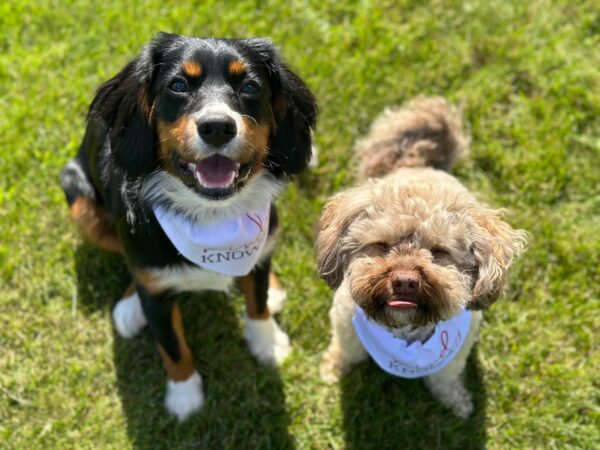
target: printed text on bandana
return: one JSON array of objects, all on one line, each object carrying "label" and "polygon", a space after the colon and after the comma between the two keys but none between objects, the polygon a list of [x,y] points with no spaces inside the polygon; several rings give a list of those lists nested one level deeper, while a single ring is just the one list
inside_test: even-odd
[{"label": "printed text on bandana", "polygon": [[245,216],[258,227],[260,233],[255,240],[235,249],[233,248],[226,250],[204,248],[201,257],[202,264],[212,264],[231,261],[237,261],[246,258],[250,258],[262,249],[260,244],[264,241],[266,230],[260,217],[254,214],[246,214]]},{"label": "printed text on bandana", "polygon": [[459,352],[463,346],[468,335],[471,319],[471,311],[463,310],[455,316],[447,320],[437,323],[432,336],[424,342],[416,341],[410,344],[406,341],[397,337],[389,330],[367,318],[363,310],[356,306],[353,324],[359,339],[372,358],[382,369],[391,374],[406,378],[417,378],[435,373],[449,364]]},{"label": "printed text on bandana", "polygon": [[216,223],[204,224],[190,221],[185,217],[163,210],[160,206],[154,207],[154,213],[163,230],[178,251],[190,261],[202,267],[224,275],[235,276],[244,276],[250,272],[261,256],[267,239],[270,207],[268,203],[257,211],[243,214],[238,217],[228,218]]}]

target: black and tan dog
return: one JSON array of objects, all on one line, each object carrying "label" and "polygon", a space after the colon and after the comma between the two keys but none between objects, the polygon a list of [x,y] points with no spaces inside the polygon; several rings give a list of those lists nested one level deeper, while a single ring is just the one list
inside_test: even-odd
[{"label": "black and tan dog", "polygon": [[61,180],[73,216],[89,240],[106,250],[123,253],[134,280],[113,311],[116,329],[124,338],[136,335],[147,324],[158,345],[168,375],[166,408],[181,420],[203,406],[202,382],[185,341],[176,293],[183,291],[226,290],[237,280],[246,298],[245,336],[252,353],[262,364],[279,364],[290,352],[289,340],[271,316],[285,296],[269,268],[278,222],[273,204],[287,176],[303,172],[311,156],[311,133],[317,113],[315,99],[302,80],[287,68],[274,46],[265,39],[204,39],[161,33],[123,70],[100,87],[90,107],[86,132],[77,156],[63,168]]}]

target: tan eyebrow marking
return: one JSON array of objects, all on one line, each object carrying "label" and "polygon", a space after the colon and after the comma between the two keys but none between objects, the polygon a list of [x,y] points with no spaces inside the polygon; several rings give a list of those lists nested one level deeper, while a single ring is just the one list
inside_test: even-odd
[{"label": "tan eyebrow marking", "polygon": [[188,62],[183,63],[181,67],[182,71],[187,75],[191,77],[199,77],[202,73],[202,67],[197,63],[188,61]]},{"label": "tan eyebrow marking", "polygon": [[233,75],[239,75],[246,71],[247,68],[246,63],[240,60],[234,60],[229,63],[229,65],[228,69],[230,74]]}]

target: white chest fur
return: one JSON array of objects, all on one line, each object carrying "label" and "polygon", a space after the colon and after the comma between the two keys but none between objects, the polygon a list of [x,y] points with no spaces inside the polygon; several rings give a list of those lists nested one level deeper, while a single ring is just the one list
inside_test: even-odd
[{"label": "white chest fur", "polygon": [[174,266],[158,269],[151,269],[150,272],[158,288],[173,290],[179,292],[199,291],[210,290],[228,292],[233,284],[233,277],[220,274],[191,264]]}]

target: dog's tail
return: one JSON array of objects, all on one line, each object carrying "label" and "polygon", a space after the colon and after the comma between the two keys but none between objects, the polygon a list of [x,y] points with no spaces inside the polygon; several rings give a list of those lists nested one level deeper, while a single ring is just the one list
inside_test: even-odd
[{"label": "dog's tail", "polygon": [[72,206],[78,198],[84,198],[96,202],[98,201],[96,189],[94,185],[89,162],[88,161],[88,153],[97,153],[101,151],[100,147],[108,145],[107,138],[107,131],[104,126],[89,119],[83,140],[79,148],[77,155],[64,166],[61,171],[59,177],[60,184],[65,194],[69,206]]},{"label": "dog's tail", "polygon": [[449,171],[457,159],[467,153],[470,139],[463,133],[461,118],[456,109],[442,97],[420,97],[412,100],[399,109],[388,109],[374,121],[367,137],[357,143],[356,154],[360,161],[358,176],[361,180],[371,177],[380,177],[388,174],[401,167],[432,167]]}]

